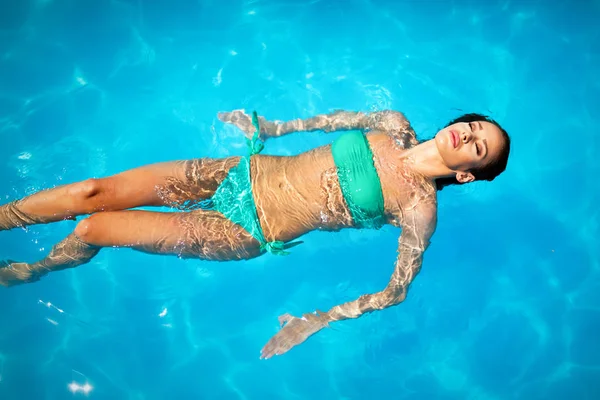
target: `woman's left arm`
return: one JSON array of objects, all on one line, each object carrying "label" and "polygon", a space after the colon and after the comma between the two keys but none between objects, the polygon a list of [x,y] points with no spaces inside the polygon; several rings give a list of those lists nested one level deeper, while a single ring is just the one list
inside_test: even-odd
[{"label": "woman's left arm", "polygon": [[[393,110],[385,110],[366,113],[354,111],[339,110],[331,113],[318,115],[305,119],[297,119],[289,121],[270,121],[261,116],[258,117],[260,128],[260,138],[265,139],[279,137],[295,132],[307,132],[319,130],[325,132],[359,129],[364,130],[373,130],[385,132],[408,147],[408,141],[414,146],[418,143],[413,129],[403,113]],[[233,124],[243,131],[250,138],[256,130],[252,122],[252,118],[242,110],[235,110],[231,112],[220,112],[217,117],[223,122]]]},{"label": "woman's left arm", "polygon": [[419,205],[414,209],[404,215],[398,249],[399,253],[395,265],[394,271],[388,284],[382,291],[372,294],[361,295],[358,299],[333,307],[329,311],[306,314],[299,318],[286,314],[280,317],[280,322],[283,326],[282,330],[271,339],[263,349],[261,358],[268,358],[274,355],[283,354],[332,322],[356,318],[371,312],[384,309],[398,304],[403,301],[406,297],[409,286],[421,269],[423,254],[428,247],[436,226],[436,206],[429,203]]}]

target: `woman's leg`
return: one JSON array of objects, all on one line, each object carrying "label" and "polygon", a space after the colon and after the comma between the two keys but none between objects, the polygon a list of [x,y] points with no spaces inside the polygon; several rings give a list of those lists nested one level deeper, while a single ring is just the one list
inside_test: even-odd
[{"label": "woman's leg", "polygon": [[177,255],[183,258],[196,258],[222,261],[248,259],[260,255],[259,243],[251,235],[238,225],[234,224],[218,212],[200,210],[181,213],[166,213],[134,210],[130,211],[106,212],[95,214],[79,222],[73,233],[53,247],[49,255],[40,261],[31,264],[8,261],[0,269],[0,284],[7,286],[36,281],[48,273],[78,266],[89,262],[99,251],[102,247],[128,247],[148,253]]},{"label": "woman's leg", "polygon": [[184,208],[193,203],[210,197],[225,178],[230,168],[239,163],[239,156],[221,159],[212,159],[206,158],[153,164],[133,169],[105,178],[91,179],[38,192],[23,199],[0,206],[0,231],[34,224],[47,223],[68,219],[73,219],[77,216],[102,211],[115,211],[144,206],[172,206]]}]

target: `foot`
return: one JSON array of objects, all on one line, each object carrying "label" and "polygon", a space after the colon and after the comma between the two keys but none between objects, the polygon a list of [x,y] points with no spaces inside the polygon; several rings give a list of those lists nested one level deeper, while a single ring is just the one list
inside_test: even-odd
[{"label": "foot", "polygon": [[8,287],[18,285],[18,284],[34,282],[39,280],[39,274],[34,273],[29,264],[25,263],[16,262],[9,260],[7,261],[0,261],[0,285]]}]

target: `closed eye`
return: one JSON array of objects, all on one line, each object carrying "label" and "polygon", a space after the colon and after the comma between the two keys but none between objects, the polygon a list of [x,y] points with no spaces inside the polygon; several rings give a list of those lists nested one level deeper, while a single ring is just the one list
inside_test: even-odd
[{"label": "closed eye", "polygon": [[[480,156],[481,152],[481,148],[479,144],[477,143],[475,144],[476,152],[477,156]],[[472,133],[474,131],[473,126],[473,124],[475,123],[471,122],[469,123],[468,124],[469,128]]]}]

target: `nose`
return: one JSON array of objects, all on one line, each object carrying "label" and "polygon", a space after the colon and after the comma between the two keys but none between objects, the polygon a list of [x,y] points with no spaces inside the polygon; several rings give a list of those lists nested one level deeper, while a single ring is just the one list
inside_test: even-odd
[{"label": "nose", "polygon": [[463,132],[462,136],[462,140],[464,144],[468,143],[472,138],[472,134],[469,132]]}]

